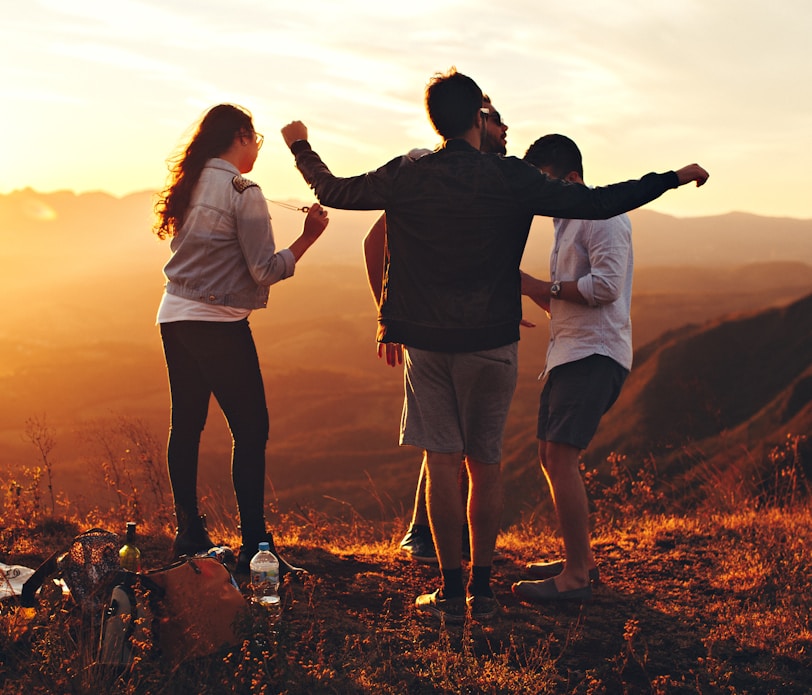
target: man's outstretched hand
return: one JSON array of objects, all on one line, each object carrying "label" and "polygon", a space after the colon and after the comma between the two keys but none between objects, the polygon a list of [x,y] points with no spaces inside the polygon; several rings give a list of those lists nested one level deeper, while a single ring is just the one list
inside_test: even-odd
[{"label": "man's outstretched hand", "polygon": [[686,166],[676,171],[678,177],[679,185],[681,186],[695,180],[697,187],[701,186],[706,182],[709,177],[709,173],[703,168],[695,163]]},{"label": "man's outstretched hand", "polygon": [[282,128],[281,131],[283,138],[287,146],[290,147],[295,142],[299,140],[307,140],[308,136],[308,131],[306,125],[300,121],[293,121]]}]

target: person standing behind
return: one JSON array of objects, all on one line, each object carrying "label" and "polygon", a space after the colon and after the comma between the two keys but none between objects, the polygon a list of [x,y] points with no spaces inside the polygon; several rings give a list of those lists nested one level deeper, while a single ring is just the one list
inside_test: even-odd
[{"label": "person standing behind", "polygon": [[[511,589],[517,597],[532,602],[591,599],[593,582],[599,581],[599,574],[590,545],[587,495],[579,468],[579,456],[593,438],[603,414],[614,404],[632,365],[631,303],[633,262],[631,223],[626,213],[603,221],[554,219],[555,236],[550,265],[550,283],[522,273],[522,292],[551,315],[550,334],[538,419],[539,459],[551,493],[565,547],[565,561],[529,563],[527,569],[536,580],[516,582]],[[524,159],[552,178],[583,184],[582,156],[575,142],[556,133],[540,138],[529,147]]]},{"label": "person standing behind", "polygon": [[[278,555],[271,532],[266,530],[264,516],[265,454],[269,425],[264,386],[248,318],[252,310],[267,307],[270,285],[293,275],[297,262],[328,225],[327,212],[317,203],[308,210],[302,234],[287,248],[277,252],[267,204],[258,185],[242,176],[252,170],[264,137],[255,131],[250,113],[241,107],[223,103],[207,111],[190,141],[173,162],[168,185],[156,204],[157,221],[154,231],[160,239],[170,238],[171,256],[164,267],[166,282],[157,317],[167,366],[171,399],[171,427],[166,455],[177,523],[173,555],[192,555],[213,545],[198,509],[197,484],[199,445],[212,393],[223,411],[233,439],[231,473],[239,514],[242,545],[237,561],[236,574],[248,574],[250,560],[262,540]],[[298,570],[280,557],[280,574]]]},{"label": "person standing behind", "polygon": [[[296,159],[296,165],[323,204],[342,209],[386,211],[388,253],[379,319],[378,342],[404,345],[405,397],[400,444],[419,447],[426,456],[428,475],[428,510],[442,577],[442,587],[417,597],[415,610],[452,622],[464,622],[468,609],[475,620],[493,617],[500,607],[490,587],[491,562],[502,511],[501,457],[504,428],[517,377],[517,352],[522,309],[519,265],[534,215],[607,218],[652,201],[667,190],[693,181],[703,185],[709,174],[697,165],[597,189],[553,180],[519,159],[480,152],[482,91],[472,79],[454,70],[434,78],[426,88],[426,108],[434,128],[444,140],[438,151],[415,160],[401,155],[376,170],[350,178],[335,177],[308,142],[308,128],[299,120],[282,127],[282,136]],[[462,574],[462,527],[466,516],[471,530],[471,576],[466,590]],[[458,488],[458,470],[464,456],[470,481],[467,511],[463,508]]]}]

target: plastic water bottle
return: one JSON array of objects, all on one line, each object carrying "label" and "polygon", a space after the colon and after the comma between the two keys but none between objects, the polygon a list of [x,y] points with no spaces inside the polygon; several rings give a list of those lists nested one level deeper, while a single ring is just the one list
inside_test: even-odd
[{"label": "plastic water bottle", "polygon": [[259,542],[258,551],[250,561],[250,577],[252,588],[252,601],[268,611],[274,623],[278,620],[281,614],[281,603],[278,591],[280,582],[279,573],[279,563],[277,558],[270,550],[268,542]]}]

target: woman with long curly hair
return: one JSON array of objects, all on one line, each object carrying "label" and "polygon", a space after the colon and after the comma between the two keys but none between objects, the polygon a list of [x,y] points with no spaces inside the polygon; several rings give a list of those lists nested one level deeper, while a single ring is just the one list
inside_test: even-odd
[{"label": "woman with long curly hair", "polygon": [[[242,176],[252,170],[264,138],[254,128],[251,113],[240,107],[223,103],[207,111],[187,146],[171,163],[169,182],[156,204],[157,221],[154,231],[161,239],[170,238],[171,255],[164,268],[166,283],[157,318],[160,328],[169,379],[171,402],[171,425],[166,456],[178,527],[172,550],[176,557],[193,554],[214,546],[198,508],[197,485],[199,445],[212,393],[223,411],[233,439],[231,468],[240,521],[241,545],[235,573],[248,574],[250,560],[262,540],[270,543],[271,550],[278,556],[271,531],[266,528],[264,515],[265,449],[270,429],[263,381],[248,318],[252,310],[266,307],[270,285],[293,275],[297,261],[319,237],[329,222],[325,210],[316,203],[309,208],[301,234],[288,248],[277,251],[266,201],[258,185]],[[280,558],[280,574],[299,570]]]}]

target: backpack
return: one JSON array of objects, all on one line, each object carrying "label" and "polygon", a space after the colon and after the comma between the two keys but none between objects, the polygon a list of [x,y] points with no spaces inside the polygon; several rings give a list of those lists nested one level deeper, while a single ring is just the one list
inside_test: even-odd
[{"label": "backpack", "polygon": [[103,616],[98,655],[99,664],[127,667],[132,664],[136,651],[140,649],[176,664],[191,658],[207,656],[223,648],[239,645],[240,622],[247,615],[248,605],[227,568],[215,557],[194,557],[181,560],[161,569],[137,573],[122,570],[118,576],[119,582],[113,587]]},{"label": "backpack", "polygon": [[98,611],[105,602],[111,581],[120,570],[119,559],[120,539],[116,534],[101,528],[92,528],[76,536],[66,549],[57,550],[36,569],[23,585],[20,597],[21,605],[33,608],[37,603],[36,593],[48,577],[62,579],[69,590],[71,595],[82,610]]},{"label": "backpack", "polygon": [[126,668],[132,665],[136,650],[140,648],[146,649],[151,648],[151,633],[154,617],[147,598],[143,592],[136,593],[134,573],[121,571],[121,581],[112,588],[110,597],[102,616],[97,664]]}]

